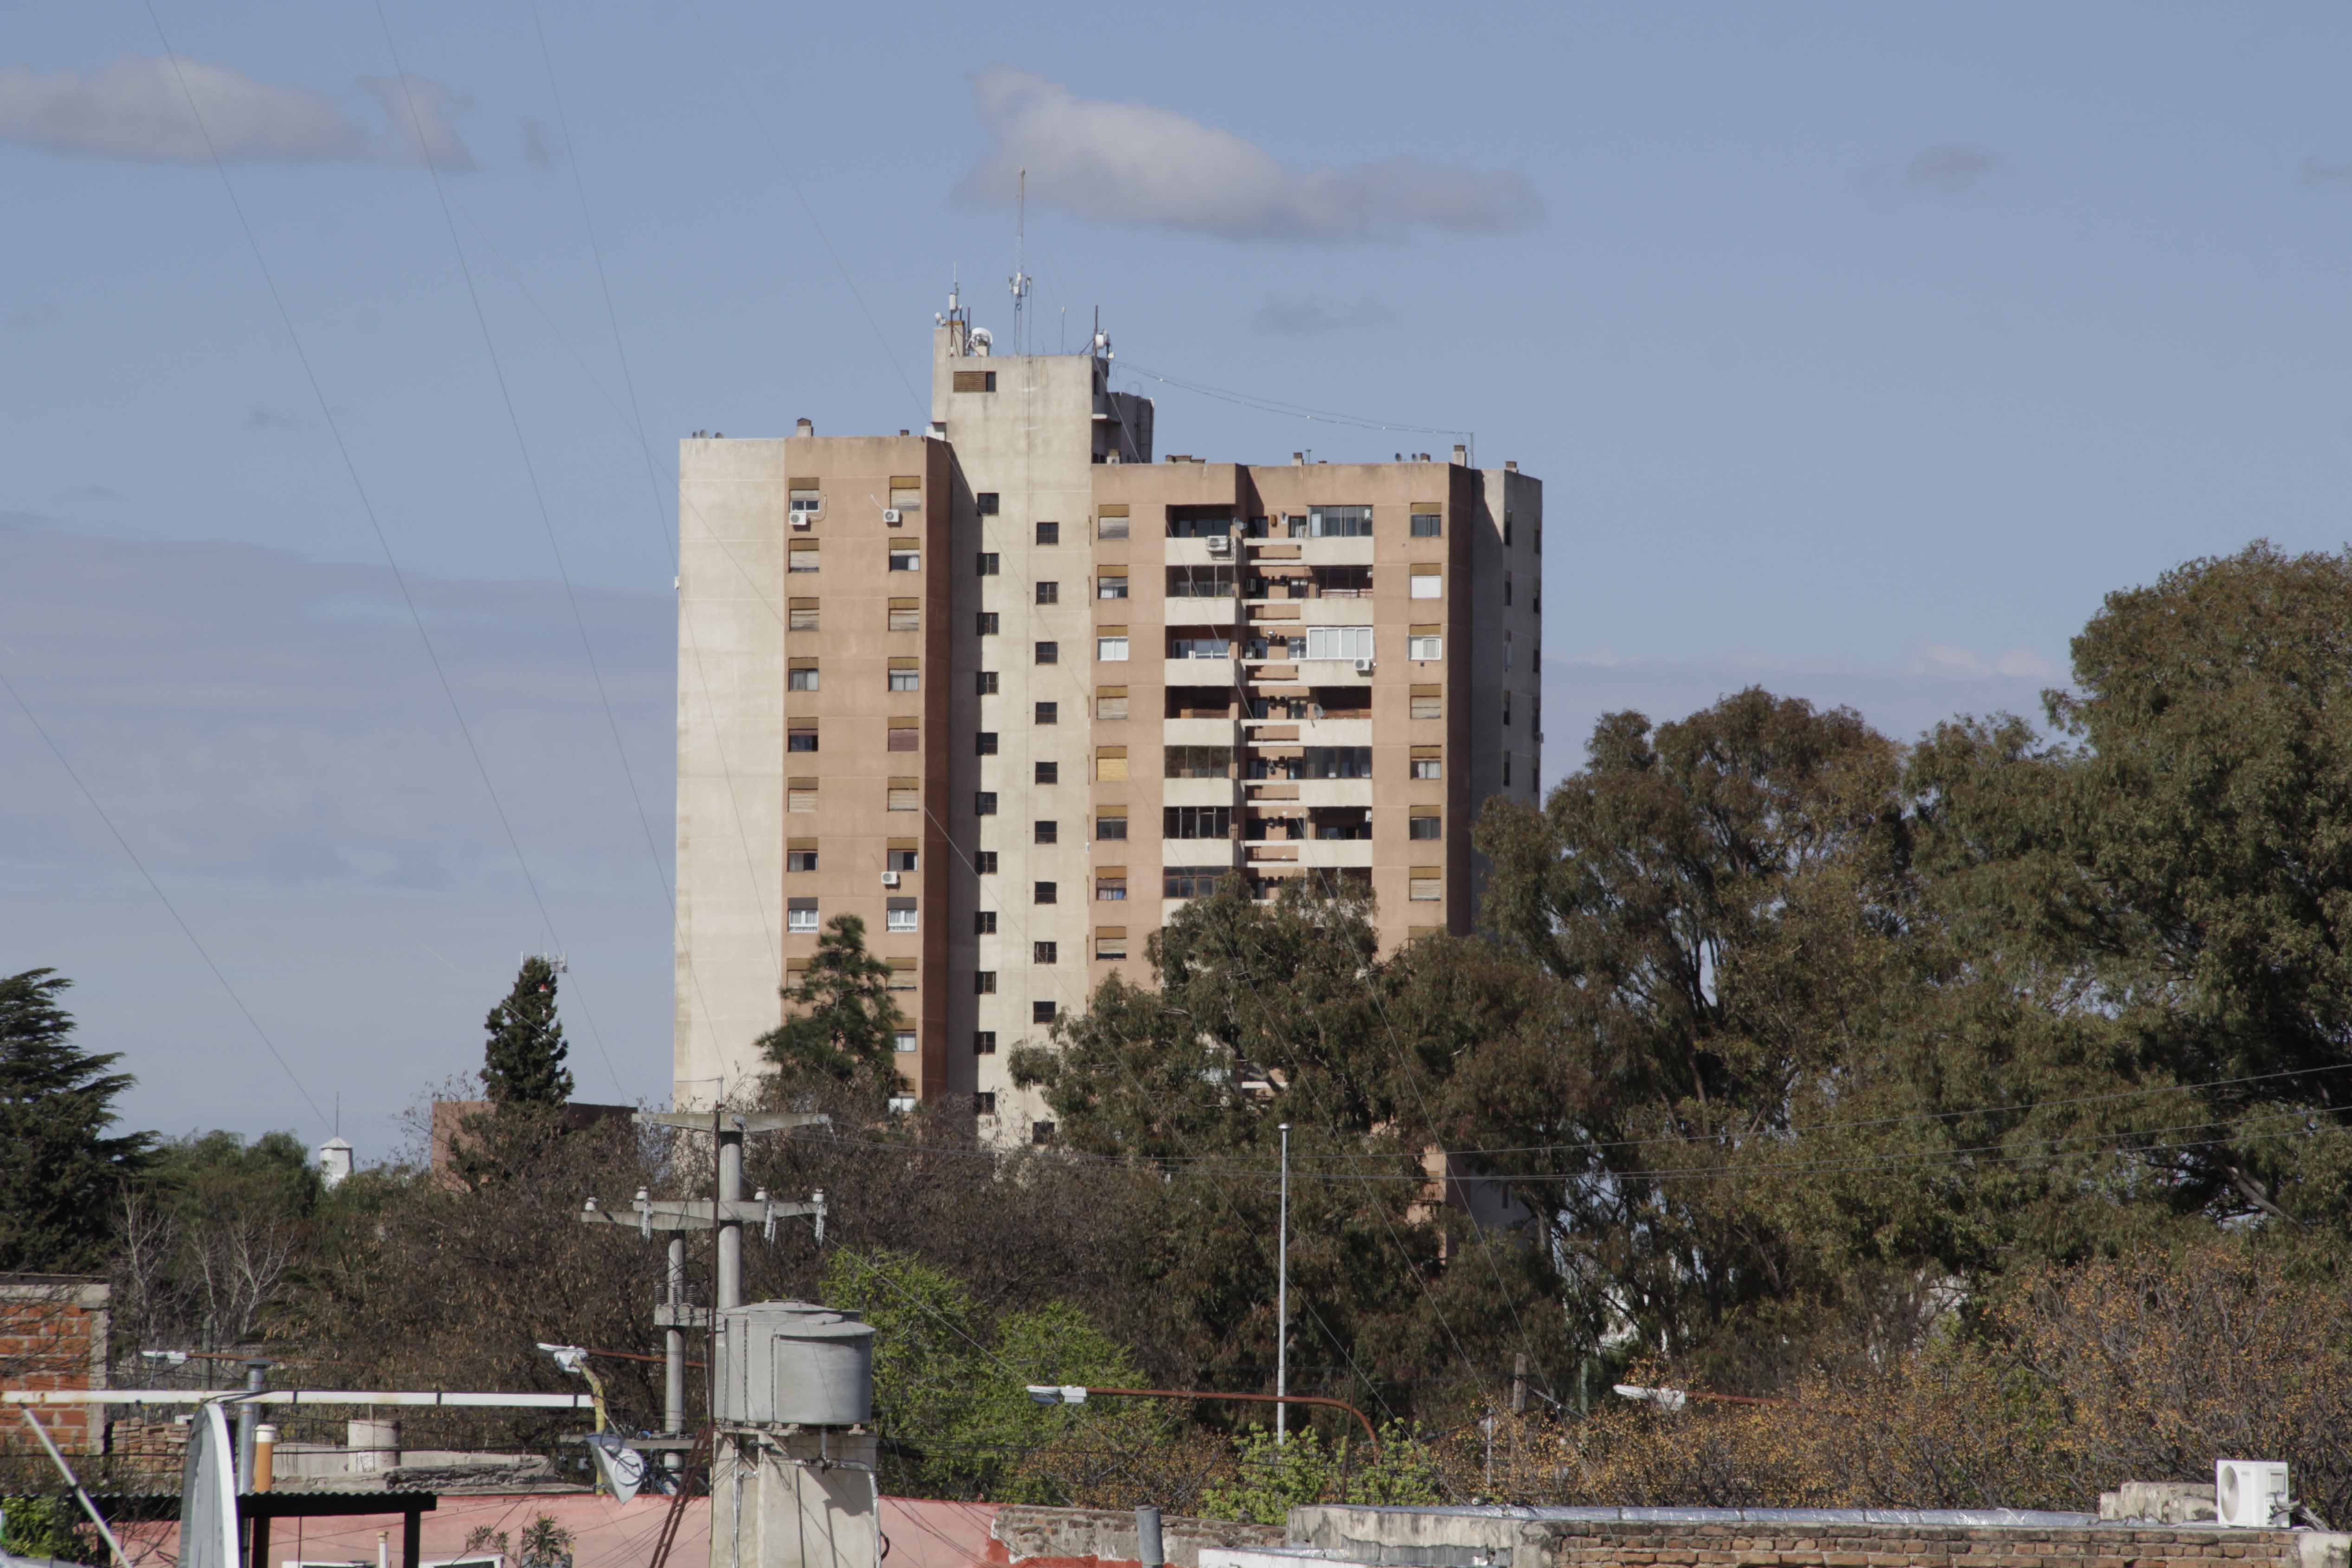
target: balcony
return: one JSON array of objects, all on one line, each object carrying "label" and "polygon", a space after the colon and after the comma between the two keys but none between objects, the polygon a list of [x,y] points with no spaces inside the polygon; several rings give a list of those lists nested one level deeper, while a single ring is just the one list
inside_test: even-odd
[{"label": "balcony", "polygon": [[1162,540],[1162,558],[1165,564],[1172,566],[1195,565],[1234,565],[1240,558],[1240,544],[1228,537],[1171,538]]},{"label": "balcony", "polygon": [[1224,838],[1162,838],[1161,843],[1161,866],[1219,866],[1238,863],[1234,842]]},{"label": "balcony", "polygon": [[1160,799],[1164,805],[1228,806],[1234,803],[1237,782],[1229,778],[1163,778],[1160,782]]},{"label": "balcony", "polygon": [[1163,720],[1163,742],[1171,745],[1233,745],[1236,740],[1234,721],[1229,717],[1222,718],[1171,718]]}]

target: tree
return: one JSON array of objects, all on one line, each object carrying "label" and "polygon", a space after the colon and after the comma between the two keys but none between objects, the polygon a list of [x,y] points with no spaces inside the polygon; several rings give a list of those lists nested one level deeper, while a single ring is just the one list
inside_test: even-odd
[{"label": "tree", "polygon": [[485,1025],[488,1036],[482,1076],[488,1098],[499,1108],[554,1109],[568,1102],[575,1083],[564,1064],[568,1050],[557,1013],[558,973],[551,961],[537,955],[524,960],[509,996],[491,1009]]},{"label": "tree", "polygon": [[113,1102],[136,1081],[130,1074],[110,1071],[120,1054],[84,1052],[70,1042],[76,1023],[57,1000],[71,981],[45,968],[0,978],[0,1148],[8,1152],[0,1163],[0,1271],[79,1272],[97,1267],[104,1255],[122,1192],[151,1160],[154,1139],[148,1133],[109,1134],[119,1119]]},{"label": "tree", "polygon": [[866,952],[863,920],[845,913],[834,918],[821,935],[801,984],[782,991],[783,999],[801,1009],[758,1043],[779,1072],[779,1088],[786,1092],[813,1086],[820,1089],[846,1089],[878,1112],[901,1082],[895,1063],[896,1036],[905,1021],[889,992],[890,965]]}]

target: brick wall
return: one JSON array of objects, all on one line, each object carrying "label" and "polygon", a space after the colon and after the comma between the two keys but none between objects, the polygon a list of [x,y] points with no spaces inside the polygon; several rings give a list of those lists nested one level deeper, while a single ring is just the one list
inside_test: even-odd
[{"label": "brick wall", "polygon": [[[1012,1568],[1139,1568],[1139,1545],[1134,1511],[1007,1505],[998,1508],[992,1526],[989,1563]],[[1198,1568],[1202,1547],[1245,1548],[1279,1545],[1286,1536],[1282,1527],[1167,1515],[1161,1522],[1163,1552],[1171,1568]]]},{"label": "brick wall", "polygon": [[2151,1528],[1969,1528],[1849,1524],[1777,1527],[1741,1522],[1720,1524],[1538,1524],[1523,1527],[1520,1548],[1512,1554],[1513,1568],[2200,1568],[2225,1561],[2254,1568],[2303,1568],[2315,1531]]},{"label": "brick wall", "polygon": [[[103,1280],[70,1276],[16,1275],[0,1279],[0,1388],[31,1390],[86,1389],[105,1387],[110,1288]],[[102,1406],[44,1406],[37,1414],[60,1448],[68,1454],[92,1455],[102,1447],[104,1430]],[[11,1416],[0,1426],[0,1452],[38,1454],[39,1447],[18,1416]]]}]

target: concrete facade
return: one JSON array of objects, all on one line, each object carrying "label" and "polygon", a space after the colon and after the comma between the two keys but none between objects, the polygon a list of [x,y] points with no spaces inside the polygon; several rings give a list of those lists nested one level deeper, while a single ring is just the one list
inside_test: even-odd
[{"label": "concrete facade", "polygon": [[[682,445],[676,1103],[706,1106],[760,1070],[754,1041],[782,1016],[779,993],[835,914],[864,917],[869,948],[908,972],[901,1008],[919,1024],[900,1060],[910,1097],[972,1096],[985,1132],[1007,1142],[1051,1134],[1009,1079],[1008,1058],[1117,971],[1149,981],[1145,942],[1188,898],[1238,872],[1264,897],[1287,879],[1319,878],[1370,891],[1383,947],[1472,926],[1480,875],[1469,833],[1487,797],[1538,798],[1542,492],[1534,478],[1421,456],[1399,463],[1244,465],[1153,456],[1153,405],[1110,390],[1108,343],[1070,355],[998,355],[959,312],[934,331],[931,425],[922,436],[699,440]],[[880,874],[902,848],[917,856],[892,889]],[[919,689],[888,676],[919,662]]]}]

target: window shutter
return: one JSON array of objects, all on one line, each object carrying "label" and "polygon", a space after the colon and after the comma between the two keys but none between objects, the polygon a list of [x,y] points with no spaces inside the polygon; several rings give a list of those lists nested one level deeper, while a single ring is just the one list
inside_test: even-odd
[{"label": "window shutter", "polygon": [[1414,760],[1442,758],[1443,745],[1414,745],[1410,748],[1411,757]]},{"label": "window shutter", "polygon": [[1433,637],[1442,635],[1444,627],[1436,623],[1424,625],[1413,625],[1409,627],[1409,635],[1412,637]]}]

